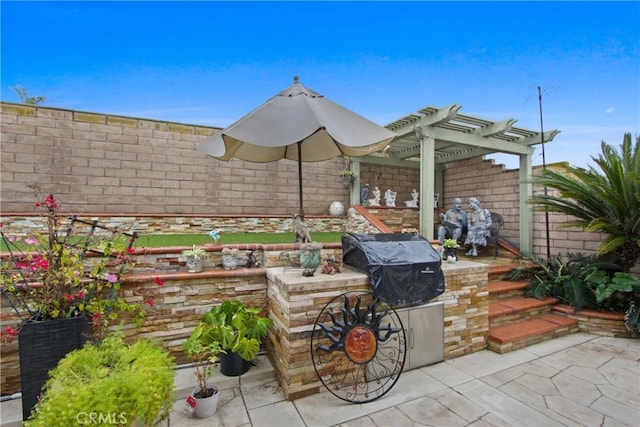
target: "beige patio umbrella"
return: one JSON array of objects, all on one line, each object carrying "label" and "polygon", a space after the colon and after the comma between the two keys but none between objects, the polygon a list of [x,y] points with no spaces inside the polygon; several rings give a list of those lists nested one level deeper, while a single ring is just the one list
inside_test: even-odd
[{"label": "beige patio umbrella", "polygon": [[339,105],[300,84],[296,75],[292,85],[269,100],[264,104],[207,140],[196,148],[197,150],[221,160],[236,158],[251,162],[269,162],[285,159],[298,160],[300,215],[304,219],[302,180],[302,162],[329,160],[340,155],[355,157],[363,156],[382,150],[395,138],[394,133]]}]

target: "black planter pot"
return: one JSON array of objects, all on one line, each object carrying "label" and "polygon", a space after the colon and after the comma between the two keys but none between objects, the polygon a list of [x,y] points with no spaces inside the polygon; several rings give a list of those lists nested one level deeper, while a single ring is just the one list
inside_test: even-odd
[{"label": "black planter pot", "polygon": [[445,254],[448,259],[450,256],[458,258],[457,257],[457,248],[445,248]]},{"label": "black planter pot", "polygon": [[234,352],[229,351],[225,354],[220,354],[220,365],[221,373],[226,376],[239,376],[247,372],[250,367],[250,362],[247,361]]},{"label": "black planter pot", "polygon": [[27,420],[33,408],[36,404],[42,388],[48,378],[48,372],[57,366],[58,362],[68,353],[83,346],[90,338],[91,326],[85,317],[70,318],[40,321],[29,321],[22,325],[19,335],[19,349],[22,403],[23,420]]}]

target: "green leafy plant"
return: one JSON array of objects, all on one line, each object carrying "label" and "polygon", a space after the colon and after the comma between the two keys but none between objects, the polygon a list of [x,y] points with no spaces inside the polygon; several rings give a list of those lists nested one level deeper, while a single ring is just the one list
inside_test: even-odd
[{"label": "green leafy plant", "polygon": [[352,171],[348,169],[344,169],[339,172],[340,177],[342,178],[346,178],[352,180],[354,180],[356,176],[355,172]]},{"label": "green leafy plant", "polygon": [[212,373],[213,365],[217,360],[219,354],[225,352],[222,348],[214,333],[212,326],[204,322],[200,322],[192,332],[188,338],[183,344],[183,349],[188,358],[192,361],[197,381],[199,392],[195,397],[200,398],[205,398],[211,396],[215,393],[215,389],[208,387],[208,381]]},{"label": "green leafy plant", "polygon": [[455,239],[445,239],[442,246],[445,248],[450,249],[455,249],[461,247]]},{"label": "green leafy plant", "polygon": [[132,425],[155,425],[169,416],[175,402],[174,391],[174,361],[167,351],[158,345],[146,340],[139,340],[129,345],[124,342],[121,333],[111,333],[98,345],[89,342],[82,348],[68,354],[50,374],[50,378],[45,385],[43,399],[37,404],[31,417],[25,424],[27,427],[44,426],[89,424],[90,417],[101,419],[103,424]]},{"label": "green leafy plant", "polygon": [[273,323],[268,317],[260,316],[261,309],[257,307],[247,307],[240,301],[225,301],[220,306],[215,306],[203,316],[202,322],[210,327],[211,339],[219,342],[223,350],[234,352],[247,361],[254,359],[260,350],[261,341],[266,337],[268,329]]},{"label": "green leafy plant", "polygon": [[619,152],[605,142],[601,144],[602,154],[593,159],[600,171],[590,165],[588,169],[563,165],[560,170],[545,169],[532,180],[534,184],[557,190],[558,195],[550,194],[533,196],[529,201],[536,211],[545,211],[561,213],[569,216],[570,220],[564,224],[568,227],[576,226],[590,232],[602,233],[605,237],[598,249],[599,254],[614,253],[622,270],[628,273],[640,258],[640,136],[636,136],[633,144],[631,134],[627,133],[624,137]]},{"label": "green leafy plant", "polygon": [[192,249],[182,251],[181,254],[186,257],[200,258],[204,258],[208,256],[208,252],[203,248],[195,245],[193,245]]},{"label": "green leafy plant", "polygon": [[535,258],[536,267],[526,268],[519,268],[504,277],[508,280],[517,280],[528,277],[529,281],[524,294],[540,299],[551,296],[556,298],[578,310],[584,308],[621,313],[626,313],[625,323],[631,332],[639,333],[640,315],[635,307],[640,307],[640,279],[632,274],[621,271],[620,267],[612,261],[615,257],[611,254],[596,256],[588,256],[578,253],[568,253],[566,259],[559,255],[546,259]]}]

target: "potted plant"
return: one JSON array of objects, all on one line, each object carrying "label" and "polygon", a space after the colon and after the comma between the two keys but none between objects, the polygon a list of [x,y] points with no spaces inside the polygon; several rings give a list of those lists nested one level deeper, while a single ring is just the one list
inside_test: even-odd
[{"label": "potted plant", "polygon": [[356,174],[352,170],[346,169],[344,169],[339,172],[339,176],[340,176],[343,183],[344,188],[349,188],[353,182],[355,182],[356,178]]},{"label": "potted plant", "polygon": [[300,244],[300,253],[299,258],[300,264],[303,269],[302,275],[306,277],[314,275],[316,268],[320,265],[321,261],[321,251],[323,247],[323,244],[319,242],[307,242]]},{"label": "potted plant", "polygon": [[457,260],[457,248],[459,248],[460,247],[458,243],[455,239],[445,239],[443,242],[443,246],[445,249],[445,254],[448,262],[453,263]]},{"label": "potted plant", "polygon": [[203,261],[208,255],[207,251],[202,247],[197,246],[193,245],[192,249],[182,251],[182,255],[186,260],[187,271],[193,273],[202,271],[203,267]]},{"label": "potted plant", "polygon": [[62,218],[59,214],[59,202],[51,195],[39,196],[35,187],[37,200],[36,207],[45,219],[47,228],[42,232],[23,238],[16,236],[8,236],[0,229],[0,237],[9,250],[9,257],[3,259],[0,285],[3,297],[14,311],[16,318],[20,319],[18,338],[21,372],[21,387],[23,407],[23,419],[27,419],[47,378],[47,374],[68,352],[81,347],[89,339],[100,341],[105,335],[109,325],[124,315],[133,319],[139,326],[144,322],[145,312],[142,305],[128,302],[119,292],[121,275],[134,265],[132,243],[138,235],[125,233],[98,225],[97,221],[87,222],[74,217]]},{"label": "potted plant", "polygon": [[213,333],[212,326],[204,322],[200,322],[193,331],[189,337],[183,344],[183,349],[186,355],[193,364],[197,381],[197,386],[187,399],[187,403],[197,418],[207,418],[215,414],[218,404],[220,390],[218,386],[209,383],[209,379],[212,373],[213,365],[217,360],[219,354],[224,352],[221,347],[220,341],[216,339]]},{"label": "potted plant", "polygon": [[238,249],[230,247],[224,247],[221,253],[223,269],[228,270],[236,269],[238,266]]},{"label": "potted plant", "polygon": [[44,388],[43,399],[39,401],[25,426],[81,425],[96,424],[96,418],[100,417],[100,424],[135,425],[157,425],[170,416],[175,400],[174,369],[174,361],[167,351],[159,345],[143,339],[128,344],[124,342],[121,332],[108,334],[100,344],[88,343],[81,348],[66,355],[52,372]]},{"label": "potted plant", "polygon": [[243,375],[249,368],[249,362],[257,357],[262,340],[266,337],[268,329],[273,323],[268,317],[260,316],[261,309],[257,307],[248,307],[241,301],[235,300],[233,301],[225,301],[221,305],[212,307],[210,311],[203,316],[202,322],[210,327],[210,339],[219,342],[224,353],[220,354],[221,366],[221,371],[224,375],[231,376]]}]

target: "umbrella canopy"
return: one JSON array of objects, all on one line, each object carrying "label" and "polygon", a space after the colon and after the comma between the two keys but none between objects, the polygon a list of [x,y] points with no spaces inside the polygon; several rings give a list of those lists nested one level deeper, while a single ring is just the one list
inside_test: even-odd
[{"label": "umbrella canopy", "polygon": [[300,84],[295,76],[294,83],[259,107],[198,146],[197,150],[221,160],[236,158],[252,162],[270,162],[282,159],[298,160],[300,204],[300,213],[303,217],[302,186],[302,162],[327,160],[342,155],[357,157],[366,155],[382,150],[395,138],[394,133],[339,105]]}]

